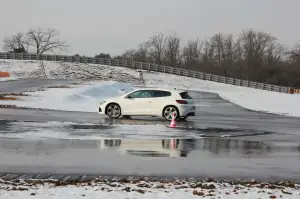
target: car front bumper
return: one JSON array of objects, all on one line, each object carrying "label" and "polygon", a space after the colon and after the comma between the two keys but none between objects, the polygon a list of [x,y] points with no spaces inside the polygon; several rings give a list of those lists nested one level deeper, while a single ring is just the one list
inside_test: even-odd
[{"label": "car front bumper", "polygon": [[105,114],[105,104],[98,106],[98,114],[102,114],[101,115]]}]

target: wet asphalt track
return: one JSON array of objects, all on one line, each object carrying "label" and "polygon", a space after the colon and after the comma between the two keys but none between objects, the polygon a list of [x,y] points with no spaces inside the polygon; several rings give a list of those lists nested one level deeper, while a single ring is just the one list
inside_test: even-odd
[{"label": "wet asphalt track", "polygon": [[[195,92],[191,93],[197,105],[197,116],[189,118],[187,122],[181,122],[177,124],[183,127],[188,126],[200,129],[213,128],[222,131],[239,128],[246,131],[250,129],[255,133],[246,136],[239,136],[226,139],[234,143],[256,143],[252,148],[234,147],[233,149],[228,146],[228,141],[217,136],[213,138],[193,138],[192,141],[180,140],[189,150],[186,157],[174,158],[147,158],[135,155],[126,155],[117,150],[99,150],[99,142],[94,140],[63,140],[59,139],[43,140],[28,140],[5,138],[0,138],[0,156],[1,160],[0,167],[0,173],[10,172],[15,173],[33,172],[66,174],[64,173],[89,174],[158,175],[164,176],[173,175],[226,178],[242,178],[253,177],[265,179],[275,179],[279,178],[292,179],[300,179],[300,172],[298,146],[300,139],[300,119],[296,118],[280,116],[249,111],[223,100],[213,93]],[[54,121],[63,122],[87,123],[112,125],[113,131],[117,132],[123,129],[113,124],[160,124],[169,125],[164,120],[155,118],[139,118],[114,120],[92,113],[13,109],[0,109],[0,120],[28,121],[43,122]],[[11,82],[0,82],[0,93],[20,92],[19,87],[23,90],[34,88],[58,85],[68,82],[45,80],[24,80]],[[256,135],[255,132],[272,132],[266,134]],[[204,132],[205,135],[212,135],[211,132]],[[140,129],[132,129],[132,131],[143,131]],[[166,134],[164,139],[171,139]],[[99,127],[98,132],[104,130]],[[205,150],[206,145],[211,146]],[[70,135],[75,132],[70,130]],[[9,129],[3,130],[9,133]],[[102,161],[108,159],[110,161]]]},{"label": "wet asphalt track", "polygon": [[191,177],[202,178],[207,177],[232,180],[238,178],[243,179],[274,180],[299,180],[300,175],[299,166],[299,148],[290,146],[282,146],[261,141],[251,141],[228,139],[205,138],[201,139],[179,139],[175,140],[174,148],[171,147],[171,139],[167,139],[136,140],[126,139],[110,140],[105,139],[97,140],[26,140],[12,139],[0,140],[0,156],[1,160],[0,169],[0,173],[18,173],[22,174],[27,173],[59,175],[60,174],[95,175],[164,176]]}]

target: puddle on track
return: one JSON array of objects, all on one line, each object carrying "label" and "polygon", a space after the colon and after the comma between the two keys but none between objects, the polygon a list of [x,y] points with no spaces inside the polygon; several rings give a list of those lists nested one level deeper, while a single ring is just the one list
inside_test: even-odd
[{"label": "puddle on track", "polygon": [[49,122],[45,123],[41,122],[29,122],[7,121],[2,120],[0,123],[0,137],[5,138],[34,139],[71,139],[96,140],[100,137],[113,138],[150,139],[163,138],[167,137],[180,138],[190,138],[213,137],[234,137],[257,136],[262,136],[272,134],[272,132],[261,131],[248,129],[243,129],[208,127],[199,128],[191,127],[179,126],[176,128],[170,128],[166,125],[159,124],[153,125],[126,125],[116,124],[112,125],[100,124],[81,124],[71,123]]},{"label": "puddle on track", "polygon": [[20,139],[0,138],[0,159],[6,160],[0,163],[0,173],[30,173],[81,174],[120,175],[163,176],[211,177],[218,179],[250,178],[263,179],[299,179],[300,175],[299,169],[300,159],[300,148],[293,146],[280,146],[273,143],[261,141],[253,141],[241,140],[233,138],[217,138],[175,139],[170,137],[166,137],[162,139],[112,139],[100,138],[97,140],[70,140],[62,139],[28,140]]}]

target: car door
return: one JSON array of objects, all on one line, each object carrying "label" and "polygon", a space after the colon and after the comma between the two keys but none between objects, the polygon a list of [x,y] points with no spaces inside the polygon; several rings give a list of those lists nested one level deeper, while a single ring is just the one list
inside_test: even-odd
[{"label": "car door", "polygon": [[171,92],[160,90],[154,90],[153,93],[152,103],[151,101],[150,106],[152,115],[161,116],[163,108],[167,105],[170,104],[170,100]]},{"label": "car door", "polygon": [[154,94],[153,91],[149,90],[139,90],[131,93],[125,97],[122,103],[122,111],[123,115],[151,115],[151,109],[150,105],[152,101],[153,95]]}]

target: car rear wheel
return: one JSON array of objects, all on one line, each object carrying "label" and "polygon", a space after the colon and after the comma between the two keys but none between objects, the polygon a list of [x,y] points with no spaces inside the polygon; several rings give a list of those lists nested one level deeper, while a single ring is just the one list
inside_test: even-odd
[{"label": "car rear wheel", "polygon": [[110,118],[115,119],[119,118],[121,115],[121,109],[119,105],[117,104],[113,103],[111,104],[110,104],[107,106],[106,113]]},{"label": "car rear wheel", "polygon": [[175,118],[176,120],[179,116],[177,108],[173,106],[168,106],[164,108],[163,113],[163,117],[167,120],[171,121],[172,120],[172,116],[174,112],[175,114]]}]

